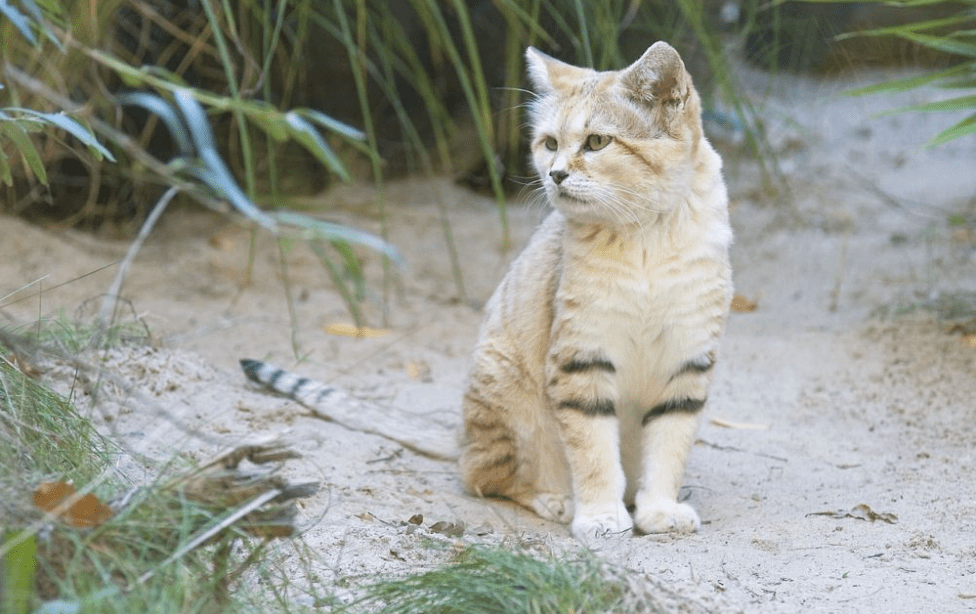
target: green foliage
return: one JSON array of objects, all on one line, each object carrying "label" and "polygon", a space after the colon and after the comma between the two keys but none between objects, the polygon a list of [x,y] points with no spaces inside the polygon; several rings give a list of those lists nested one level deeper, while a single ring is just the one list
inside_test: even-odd
[{"label": "green foliage", "polygon": [[971,114],[932,138],[927,144],[929,148],[976,132],[976,49],[976,0],[906,0],[893,5],[904,8],[940,6],[948,16],[921,20],[899,25],[874,29],[863,32],[843,35],[840,39],[857,36],[878,37],[896,37],[927,49],[957,57],[948,67],[932,69],[925,75],[903,78],[854,90],[849,95],[886,94],[904,91],[927,85],[933,85],[950,90],[960,90],[966,93],[934,102],[923,103],[892,109],[889,113],[971,110]]},{"label": "green foliage", "polygon": [[13,185],[10,163],[3,147],[4,140],[9,141],[24,159],[29,169],[42,184],[48,183],[44,162],[28,135],[32,132],[42,132],[47,128],[58,128],[78,139],[99,160],[106,158],[114,163],[115,157],[97,139],[88,127],[62,113],[45,113],[29,109],[8,108],[0,110],[0,181],[9,186]]},{"label": "green foliage", "polygon": [[[702,91],[707,94],[710,81],[741,117],[749,138],[756,134],[753,109],[738,97],[708,11],[701,2],[657,3],[562,0],[501,0],[497,1],[383,0],[256,0],[208,2],[198,6],[175,1],[111,0],[96,3],[20,0],[21,9],[8,7],[0,24],[0,52],[8,111],[0,117],[0,179],[7,187],[6,203],[39,210],[45,200],[62,225],[145,221],[141,232],[148,233],[172,195],[160,195],[160,185],[170,185],[213,209],[229,203],[247,218],[274,232],[296,231],[319,242],[313,247],[357,320],[361,317],[354,297],[363,295],[351,246],[379,249],[384,258],[384,299],[396,253],[383,239],[387,236],[383,183],[391,172],[468,173],[482,161],[477,176],[496,196],[504,244],[508,242],[505,181],[527,182],[522,120],[524,46],[537,44],[565,60],[602,69],[634,61],[655,39],[671,40],[684,54],[704,57]],[[354,163],[365,161],[377,186],[381,239],[290,213],[276,217],[258,208],[276,208],[290,186],[316,190],[331,181],[352,179]],[[445,243],[450,254],[459,296],[464,299],[463,280],[445,205],[440,202]],[[55,143],[83,144],[66,150]],[[9,154],[25,162],[12,166]]]},{"label": "green foliage", "polygon": [[[258,561],[266,544],[245,534],[245,530],[277,525],[274,504],[257,512],[251,491],[262,476],[252,471],[235,481],[226,479],[233,473],[221,464],[218,472],[208,474],[199,469],[187,476],[161,478],[135,487],[116,477],[117,450],[98,435],[87,418],[79,414],[73,404],[15,368],[5,357],[19,354],[0,342],[0,472],[0,609],[4,614],[97,612],[126,614],[139,611],[168,613],[245,611],[241,604],[249,595],[230,591],[243,572]],[[118,494],[112,504],[113,514],[101,515],[97,523],[52,518],[41,511],[36,488],[44,481],[75,485],[79,494]],[[34,346],[6,333],[0,330],[0,337],[13,347]],[[76,511],[78,519],[91,518],[90,506]],[[41,335],[45,340],[60,334],[58,328]],[[268,501],[281,490],[265,492],[262,500]],[[55,347],[71,346],[66,339]]]},{"label": "green foliage", "polygon": [[558,559],[534,555],[526,551],[501,548],[469,547],[460,553],[454,562],[427,572],[411,575],[401,579],[383,580],[365,588],[366,595],[338,611],[343,612],[371,611],[380,614],[405,614],[419,612],[434,614],[492,614],[500,612],[531,612],[541,614],[570,614],[580,612],[625,612],[632,613],[658,611],[654,608],[655,598],[646,592],[647,588],[626,580],[624,576],[583,550],[575,557]]},{"label": "green foliage", "polygon": [[[85,484],[94,479],[108,461],[109,447],[97,434],[89,422],[80,416],[66,399],[42,386],[5,362],[0,360],[0,466],[9,471],[30,470],[18,476],[28,483],[44,475]],[[11,485],[0,479],[0,484]]]},{"label": "green foliage", "polygon": [[[299,145],[340,178],[349,177],[345,166],[319,130],[353,142],[346,152],[365,151],[375,175],[386,173],[381,144],[399,141],[409,169],[427,172],[456,172],[459,149],[477,150],[485,161],[489,185],[503,205],[502,174],[517,173],[524,163],[520,151],[522,52],[527,44],[541,45],[566,60],[599,68],[617,67],[636,58],[654,39],[678,40],[679,48],[698,44],[723,93],[739,103],[706,7],[690,0],[673,5],[607,0],[586,3],[575,0],[504,0],[499,2],[338,0],[326,4],[295,0],[204,3],[202,15],[168,2],[153,7],[140,0],[109,0],[90,12],[83,3],[45,3],[46,21],[31,0],[22,0],[36,19],[10,8],[18,16],[1,27],[0,48],[4,61],[37,79],[33,84],[15,80],[13,98],[52,104],[44,85],[98,117],[118,117],[125,97],[105,97],[106,92],[119,92],[119,83],[167,98],[184,89],[219,122],[221,153],[253,201],[263,186],[273,199],[279,193],[281,170],[278,155],[288,142]],[[287,110],[292,99],[305,98],[324,68],[308,63],[306,53],[322,46],[323,34],[344,49],[353,83],[335,83],[331,100],[318,101],[326,106],[352,95],[361,109],[355,121],[364,127],[368,143],[361,146],[359,132],[319,111],[308,109]],[[102,138],[119,144],[112,151],[127,154],[122,170],[131,181],[144,182],[132,147],[146,148],[146,132],[134,142],[123,144],[116,131],[99,129]],[[63,53],[44,58],[44,40],[32,34],[42,30],[51,41],[71,41]],[[373,121],[378,109],[390,109],[397,121],[397,135]],[[147,43],[134,48],[119,33],[134,29]],[[474,128],[476,148],[466,141],[458,119]],[[199,37],[198,44],[186,50],[184,42]],[[737,112],[750,114],[748,106],[736,105]],[[343,73],[337,64],[329,75]]]},{"label": "green foliage", "polygon": [[11,614],[28,614],[30,602],[34,592],[33,588],[36,563],[36,535],[28,531],[11,530],[5,533],[0,531],[0,546],[5,552],[0,561],[0,604],[2,611]]}]

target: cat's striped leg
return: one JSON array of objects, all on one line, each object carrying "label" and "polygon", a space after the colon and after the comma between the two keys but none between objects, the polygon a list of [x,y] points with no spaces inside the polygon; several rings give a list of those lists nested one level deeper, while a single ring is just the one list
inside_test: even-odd
[{"label": "cat's striped leg", "polygon": [[619,426],[616,411],[617,394],[614,379],[615,369],[612,363],[596,354],[555,352],[550,354],[547,366],[547,393],[560,426],[572,478],[574,498],[574,513],[571,530],[575,537],[582,539],[627,531],[634,525],[623,501],[625,478],[620,462]]},{"label": "cat's striped leg", "polygon": [[638,529],[646,533],[658,533],[674,531],[695,532],[700,526],[700,518],[691,506],[677,501],[686,461],[694,442],[701,412],[705,402],[714,362],[714,352],[709,352],[684,364],[670,379],[661,398],[643,413],[641,422],[642,434],[642,473],[640,486],[635,498],[636,509],[635,520]]}]

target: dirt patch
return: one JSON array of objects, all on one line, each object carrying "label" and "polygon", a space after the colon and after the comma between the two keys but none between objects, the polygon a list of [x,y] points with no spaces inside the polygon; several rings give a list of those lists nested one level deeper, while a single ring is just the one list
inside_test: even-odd
[{"label": "dirt patch", "polygon": [[[976,350],[931,308],[941,299],[976,291],[976,244],[972,223],[976,141],[960,140],[931,151],[920,146],[951,120],[944,115],[873,118],[871,113],[940,95],[926,91],[904,94],[901,99],[844,99],[837,92],[883,77],[877,72],[827,83],[782,75],[769,90],[758,72],[750,77],[765,97],[769,129],[791,183],[791,193],[775,202],[762,194],[755,165],[725,145],[736,238],[733,254],[737,291],[759,305],[754,312],[733,314],[721,353],[713,390],[682,492],[704,519],[701,533],[683,537],[655,536],[608,540],[599,555],[729,610],[792,612],[801,610],[914,612],[963,610],[976,604],[976,452]],[[321,481],[325,488],[305,503],[303,525],[323,584],[433,567],[450,555],[430,542],[535,543],[557,551],[575,547],[566,527],[547,523],[508,503],[478,500],[463,493],[455,465],[415,455],[382,438],[349,430],[248,386],[236,362],[243,357],[266,359],[345,388],[359,397],[449,427],[459,423],[459,399],[483,304],[517,250],[505,252],[494,204],[443,181],[408,181],[388,189],[390,240],[403,250],[408,265],[384,286],[379,257],[366,253],[368,323],[390,333],[366,340],[328,334],[329,324],[350,321],[326,273],[301,243],[286,244],[283,267],[278,246],[261,234],[252,253],[250,232],[206,213],[185,210],[166,217],[132,267],[122,293],[132,306],[125,318],[149,324],[151,343],[113,349],[99,359],[137,387],[139,397],[105,391],[90,412],[96,424],[132,450],[163,461],[175,453],[201,459],[249,439],[284,433],[305,456],[289,478]],[[29,326],[40,318],[71,317],[105,292],[127,244],[40,229],[6,217],[0,221],[0,314],[6,326]],[[351,186],[304,204],[342,222],[379,232],[371,189]],[[439,204],[446,205],[464,274],[464,292],[455,284],[440,223]],[[544,210],[514,207],[509,210],[513,245],[522,246]],[[68,370],[46,374],[87,409],[83,387],[74,387]]]}]

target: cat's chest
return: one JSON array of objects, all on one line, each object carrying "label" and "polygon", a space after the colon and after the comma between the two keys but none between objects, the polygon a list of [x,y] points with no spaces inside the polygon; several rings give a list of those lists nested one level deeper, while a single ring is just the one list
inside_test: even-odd
[{"label": "cat's chest", "polygon": [[707,296],[721,291],[727,280],[723,276],[722,259],[709,251],[702,241],[628,241],[609,233],[588,244],[569,246],[553,307],[561,320],[574,322],[566,329],[579,337],[580,345],[599,345],[603,352],[622,362],[639,365],[641,370],[671,369],[671,365],[663,364],[671,356],[676,361],[687,360],[699,343],[697,332],[715,317]]},{"label": "cat's chest", "polygon": [[679,317],[675,310],[684,311],[696,301],[695,281],[708,281],[700,278],[712,276],[706,270],[712,268],[709,255],[694,245],[694,241],[656,241],[655,237],[623,238],[613,231],[603,231],[588,242],[580,241],[567,250],[557,294],[574,297],[582,315],[589,314],[597,318],[608,316],[620,320],[620,324],[638,325],[646,321]]}]

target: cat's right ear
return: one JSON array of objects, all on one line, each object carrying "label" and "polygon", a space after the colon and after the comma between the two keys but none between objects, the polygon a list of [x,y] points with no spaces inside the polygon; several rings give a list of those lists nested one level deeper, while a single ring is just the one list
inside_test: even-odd
[{"label": "cat's right ear", "polygon": [[570,87],[574,83],[592,71],[571,65],[551,57],[533,47],[529,46],[526,50],[526,58],[529,78],[533,85],[536,92],[540,94],[550,94]]}]

